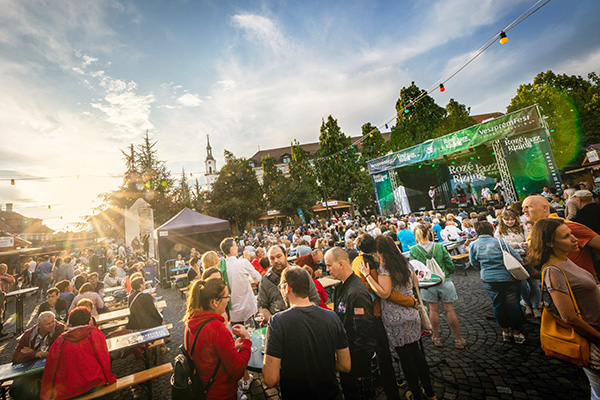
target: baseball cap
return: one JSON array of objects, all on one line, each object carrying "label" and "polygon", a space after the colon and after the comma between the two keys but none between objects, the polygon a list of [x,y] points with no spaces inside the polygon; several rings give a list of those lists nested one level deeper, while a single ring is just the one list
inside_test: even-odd
[{"label": "baseball cap", "polygon": [[588,190],[579,190],[575,192],[571,197],[591,197],[594,195]]}]

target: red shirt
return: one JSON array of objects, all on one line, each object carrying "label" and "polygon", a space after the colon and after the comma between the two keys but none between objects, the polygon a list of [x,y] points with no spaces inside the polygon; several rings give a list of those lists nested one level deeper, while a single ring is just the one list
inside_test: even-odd
[{"label": "red shirt", "polygon": [[304,255],[296,259],[295,264],[301,267],[305,266],[306,265],[310,267],[315,271],[317,270],[315,269],[320,269],[319,265],[315,263],[311,253]]},{"label": "red shirt", "polygon": [[260,262],[257,257],[251,261],[252,266],[256,269],[255,270],[258,272],[263,276],[265,273],[266,275],[267,270],[263,268],[260,264]]},{"label": "red shirt", "polygon": [[319,295],[320,301],[320,307],[325,309],[329,309],[328,308],[326,304],[328,297],[324,288],[320,282],[316,279],[313,279],[316,288]]}]

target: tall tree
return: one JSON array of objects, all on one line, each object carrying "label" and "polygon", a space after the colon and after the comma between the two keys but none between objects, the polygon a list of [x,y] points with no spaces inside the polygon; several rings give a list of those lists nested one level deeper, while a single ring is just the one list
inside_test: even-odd
[{"label": "tall tree", "polygon": [[192,208],[196,211],[202,213],[206,213],[206,192],[202,190],[202,189],[199,183],[198,178],[195,178],[192,200]]},{"label": "tall tree", "polygon": [[470,115],[470,106],[469,108],[464,105],[459,103],[453,99],[450,100],[446,107],[447,115],[441,120],[436,133],[437,137],[452,133],[474,125],[477,123]]},{"label": "tall tree", "polygon": [[319,179],[328,199],[344,200],[345,201],[353,196],[354,186],[359,170],[358,161],[358,157],[356,149],[351,143],[351,139],[342,132],[336,120],[330,114],[327,119],[327,122],[323,121],[320,130],[320,147],[318,154],[321,158],[317,160],[317,170],[319,174]]},{"label": "tall tree", "polygon": [[600,83],[596,73],[590,73],[587,80],[579,76],[557,75],[551,71],[539,73],[530,84],[521,85],[507,108],[507,112],[512,112],[531,105],[537,104],[546,121],[551,133],[553,151],[557,164],[561,169],[569,165],[576,157],[580,149],[580,145],[587,146],[600,140]]},{"label": "tall tree", "polygon": [[[446,114],[446,110],[435,103],[434,99],[425,93],[426,91],[419,88],[412,81],[411,86],[402,88],[400,92],[400,96],[396,103],[397,117],[396,124],[392,129],[392,133],[390,142],[393,151],[399,150],[416,145],[430,139],[434,138],[439,133],[437,129],[440,123]],[[405,107],[418,98],[421,98],[416,103],[407,108],[408,113],[404,111]]]},{"label": "tall tree", "polygon": [[182,174],[177,186],[175,189],[175,200],[177,204],[177,209],[183,208],[185,207],[192,208],[192,197],[190,187],[187,181],[188,178],[183,167],[182,168]]},{"label": "tall tree", "polygon": [[291,144],[291,160],[289,164],[290,181],[289,192],[283,208],[288,210],[288,215],[295,214],[299,207],[305,215],[311,215],[311,209],[321,197],[317,179],[317,175],[309,155],[301,146],[296,139]]},{"label": "tall tree", "polygon": [[363,139],[361,145],[361,159],[364,163],[369,160],[383,156],[389,151],[389,146],[381,134],[378,128],[373,126],[369,121],[362,126],[362,133]]},{"label": "tall tree", "polygon": [[285,204],[285,200],[289,193],[289,181],[283,174],[275,164],[275,160],[269,155],[262,157],[261,164],[262,162],[263,181],[262,186],[268,208],[281,211]]},{"label": "tall tree", "polygon": [[213,189],[208,196],[209,203],[208,208],[209,212],[237,224],[239,228],[244,228],[248,222],[256,220],[259,218],[263,209],[263,199],[262,190],[255,173],[249,161],[244,158],[237,158],[230,152],[226,150],[224,153],[226,162],[219,172],[217,179],[213,185]]}]

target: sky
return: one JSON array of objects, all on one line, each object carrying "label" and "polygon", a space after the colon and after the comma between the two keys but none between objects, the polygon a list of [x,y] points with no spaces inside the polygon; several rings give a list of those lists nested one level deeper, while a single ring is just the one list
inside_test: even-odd
[{"label": "sky", "polygon": [[[98,194],[118,188],[125,168],[121,152],[131,143],[140,144],[146,131],[157,144],[158,156],[178,178],[182,167],[202,184],[208,134],[218,166],[223,165],[224,148],[238,157],[251,157],[257,150],[289,145],[294,138],[303,143],[317,142],[322,119],[332,114],[347,135],[357,136],[366,121],[380,127],[394,117],[400,89],[414,82],[423,89],[431,86],[537,2],[533,0],[326,1],[221,1],[217,0],[161,1],[51,1],[0,0],[0,204],[14,203],[14,210],[27,216],[40,218],[53,229],[68,229],[101,204]],[[585,76],[600,69],[600,3],[596,0],[567,1],[553,0],[509,32],[507,45],[496,43],[445,85],[446,91],[431,94],[439,105],[445,106],[451,98],[471,108],[471,114],[504,112],[521,84],[530,83],[538,72],[547,71]]]}]

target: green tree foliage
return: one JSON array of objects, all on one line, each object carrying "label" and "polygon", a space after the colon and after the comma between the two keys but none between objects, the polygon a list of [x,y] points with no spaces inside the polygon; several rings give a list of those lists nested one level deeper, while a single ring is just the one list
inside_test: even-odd
[{"label": "green tree foliage", "polygon": [[188,178],[183,167],[182,168],[182,174],[177,186],[174,191],[175,197],[176,209],[181,209],[186,207],[191,209],[193,207],[192,202],[192,195],[190,187],[187,181]]},{"label": "green tree foliage", "polygon": [[104,193],[99,196],[103,199],[102,209],[107,209],[111,207],[116,207],[122,209],[129,208],[138,198],[142,198],[150,204],[154,211],[155,224],[161,224],[173,216],[175,212],[173,201],[173,181],[164,161],[158,160],[156,146],[157,142],[152,142],[147,131],[142,144],[135,149],[133,143],[128,147],[128,151],[122,151],[127,169],[124,178],[123,184],[115,191]]},{"label": "green tree foliage", "polygon": [[192,209],[198,212],[203,213],[207,213],[206,207],[207,203],[206,202],[206,192],[202,190],[202,189],[199,183],[198,178],[195,178],[192,200]]},{"label": "green tree foliage", "polygon": [[244,158],[236,158],[232,153],[225,150],[225,157],[226,163],[221,169],[211,191],[208,196],[208,210],[211,215],[216,215],[222,218],[227,219],[236,224],[242,229],[246,224],[259,218],[263,209],[263,201],[262,190],[256,176],[256,174],[248,160]]},{"label": "green tree foliage", "polygon": [[309,154],[302,148],[296,139],[291,144],[291,160],[289,164],[289,172],[290,176],[289,185],[289,193],[286,199],[283,209],[287,209],[290,215],[295,214],[298,208],[302,209],[305,215],[311,215],[311,207],[317,203],[321,196],[317,180],[317,174],[310,160]]},{"label": "green tree foliage", "polygon": [[381,134],[378,128],[373,126],[369,122],[362,125],[362,135],[364,138],[361,144],[361,161],[365,163],[369,160],[383,156],[389,151],[389,146]]},{"label": "green tree foliage", "polygon": [[470,115],[470,107],[468,108],[464,105],[457,102],[453,99],[450,100],[445,109],[446,109],[447,115],[441,120],[436,133],[436,137],[442,136],[451,133],[461,130],[474,125],[477,123]]},{"label": "green tree foliage", "polygon": [[290,190],[289,185],[289,181],[283,174],[275,164],[275,160],[269,154],[261,159],[262,164],[263,180],[262,188],[266,199],[267,208],[281,211],[284,206]]},{"label": "green tree foliage", "polygon": [[576,157],[580,149],[580,145],[586,146],[600,141],[600,83],[596,73],[590,73],[587,80],[579,76],[557,75],[551,71],[539,73],[534,79],[532,83],[522,85],[518,88],[516,96],[511,99],[511,103],[507,108],[507,112],[512,112],[525,107],[536,104],[540,107],[541,114],[546,117],[546,122],[551,132],[553,152],[558,165],[561,169],[569,165]]},{"label": "green tree foliage", "polygon": [[[435,137],[440,134],[438,127],[446,115],[446,110],[435,103],[434,99],[428,95],[424,94],[426,91],[419,88],[412,81],[411,86],[402,88],[400,92],[400,96],[396,103],[397,117],[396,124],[392,129],[392,133],[390,141],[393,152],[418,144]],[[403,111],[412,101],[422,97],[418,102],[408,108],[408,112]]]},{"label": "green tree foliage", "polygon": [[327,122],[323,121],[320,130],[320,147],[318,154],[323,159],[318,159],[316,169],[318,172],[322,187],[326,194],[327,199],[332,200],[346,200],[353,197],[355,189],[355,185],[360,171],[358,163],[358,155],[355,147],[351,147],[351,139],[343,133],[338,125],[337,120],[330,115],[327,119]]}]

